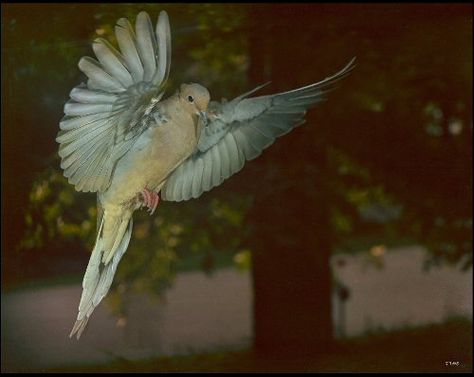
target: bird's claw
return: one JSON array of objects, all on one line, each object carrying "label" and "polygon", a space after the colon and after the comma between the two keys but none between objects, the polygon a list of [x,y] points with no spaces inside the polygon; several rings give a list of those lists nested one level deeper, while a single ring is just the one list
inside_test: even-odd
[{"label": "bird's claw", "polygon": [[143,202],[142,206],[146,206],[149,210],[150,215],[152,215],[156,209],[160,200],[159,195],[155,192],[149,190],[145,188],[140,193],[142,196]]}]

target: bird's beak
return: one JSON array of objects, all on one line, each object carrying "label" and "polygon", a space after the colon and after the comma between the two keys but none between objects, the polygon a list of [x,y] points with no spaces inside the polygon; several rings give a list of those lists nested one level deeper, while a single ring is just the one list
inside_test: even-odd
[{"label": "bird's beak", "polygon": [[206,124],[207,124],[207,114],[206,112],[201,110],[202,111],[198,111],[198,115],[203,123]]}]

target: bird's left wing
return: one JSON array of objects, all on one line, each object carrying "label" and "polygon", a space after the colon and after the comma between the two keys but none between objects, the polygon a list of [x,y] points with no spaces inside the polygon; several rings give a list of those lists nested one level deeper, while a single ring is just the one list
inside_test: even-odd
[{"label": "bird's left wing", "polygon": [[97,39],[92,46],[98,60],[84,56],[79,62],[79,67],[88,77],[87,84],[82,84],[72,90],[70,94],[71,99],[64,106],[65,117],[60,122],[60,130],[56,140],[60,144],[59,153],[64,174],[78,191],[103,191],[109,186],[115,164],[130,148],[139,135],[154,121],[160,123],[152,117],[157,113],[152,111],[155,105],[163,96],[166,82],[169,74],[171,54],[171,42],[169,22],[166,12],[161,11],[155,32],[147,12],[137,14],[135,30],[127,19],[123,18],[117,21],[115,32],[120,52],[104,39]]},{"label": "bird's left wing", "polygon": [[219,103],[211,103],[210,112],[215,112],[210,117],[208,125],[203,130],[195,153],[181,164],[167,179],[161,190],[161,195],[164,200],[173,201],[181,201],[199,197],[203,193],[219,185],[226,179],[243,168],[245,161],[254,159],[260,155],[264,149],[272,145],[276,138],[285,134],[304,122],[304,117],[308,108],[324,99],[326,93],[333,89],[335,83],[349,74],[355,66],[353,58],[347,66],[337,73],[317,83],[298,89],[282,93],[252,98],[244,98],[261,88],[261,86],[228,102]]}]

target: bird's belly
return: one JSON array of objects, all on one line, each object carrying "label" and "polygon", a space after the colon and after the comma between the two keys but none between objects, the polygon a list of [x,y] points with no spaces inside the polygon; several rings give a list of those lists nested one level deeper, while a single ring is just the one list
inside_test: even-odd
[{"label": "bird's belly", "polygon": [[136,198],[141,191],[146,188],[153,191],[157,191],[161,186],[168,175],[194,151],[197,141],[193,130],[179,129],[170,130],[169,128],[160,126],[155,129],[151,129],[143,134],[137,141],[132,149],[121,159],[117,165],[112,182],[104,198],[115,203],[125,203]]}]

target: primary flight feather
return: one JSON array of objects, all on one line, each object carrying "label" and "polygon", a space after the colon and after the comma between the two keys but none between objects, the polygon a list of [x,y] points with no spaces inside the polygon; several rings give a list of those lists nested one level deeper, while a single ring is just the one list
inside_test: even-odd
[{"label": "primary flight feather", "polygon": [[168,16],[164,10],[159,16],[155,31],[147,12],[140,12],[136,18],[135,27],[125,18],[119,19],[114,30],[119,49],[100,37],[92,45],[97,59],[82,57],[77,65],[89,80],[71,90],[69,101],[65,105],[57,139],[64,175],[77,191],[97,192],[98,228],[96,241],[82,283],[83,290],[79,305],[78,316],[70,335],[80,337],[93,311],[108,292],[118,265],[128,246],[132,231],[132,212],[145,206],[153,213],[159,202],[159,192],[163,200],[180,201],[198,197],[242,169],[246,161],[256,158],[279,137],[303,123],[307,109],[322,100],[335,83],[350,73],[354,67],[354,59],[338,73],[317,83],[283,93],[249,98],[260,86],[228,102],[210,102],[209,90],[198,84],[184,84],[170,97],[163,99],[165,85],[170,71],[171,57],[171,38]]}]

